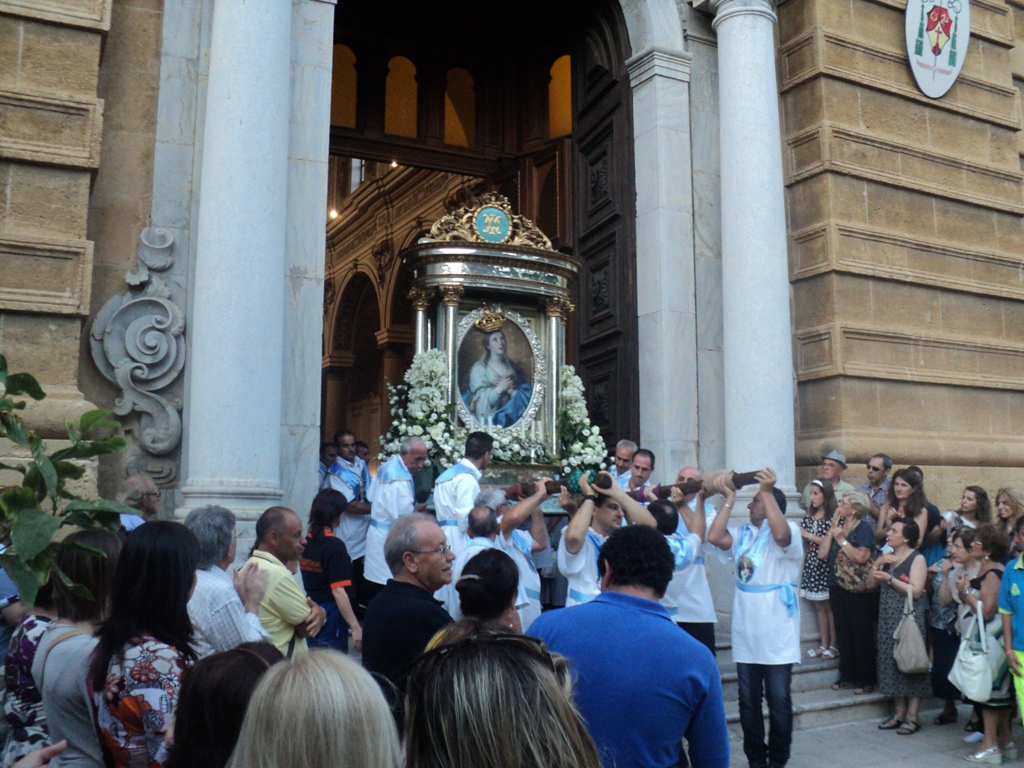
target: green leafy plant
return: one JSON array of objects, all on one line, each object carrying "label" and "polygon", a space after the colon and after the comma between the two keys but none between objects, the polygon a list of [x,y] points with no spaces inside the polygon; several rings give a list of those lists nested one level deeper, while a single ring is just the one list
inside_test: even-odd
[{"label": "green leafy plant", "polygon": [[83,499],[68,490],[67,482],[82,478],[86,469],[77,461],[124,450],[126,443],[118,433],[89,439],[95,432],[120,428],[107,410],[94,410],[84,413],[77,422],[65,421],[70,445],[48,454],[44,441],[26,425],[19,412],[25,408],[26,401],[14,398],[23,395],[37,401],[46,397],[37,380],[28,373],[9,373],[6,358],[0,354],[0,436],[28,450],[30,455],[23,463],[0,463],[0,469],[22,474],[21,485],[0,486],[0,542],[10,543],[0,556],[0,565],[17,586],[23,603],[32,605],[40,586],[46,582],[52,572],[69,588],[85,597],[90,596],[83,586],[74,584],[55,564],[54,555],[61,546],[75,546],[101,556],[102,552],[74,543],[61,543],[56,540],[58,531],[65,526],[119,530],[121,513],[132,513],[131,509],[112,501]]}]

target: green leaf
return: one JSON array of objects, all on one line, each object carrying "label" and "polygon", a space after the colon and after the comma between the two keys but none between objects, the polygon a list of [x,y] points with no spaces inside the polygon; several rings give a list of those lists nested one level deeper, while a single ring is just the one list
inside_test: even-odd
[{"label": "green leaf", "polygon": [[81,478],[85,473],[85,467],[66,461],[56,461],[52,463],[59,478],[76,480]]},{"label": "green leaf", "polygon": [[55,497],[57,492],[58,484],[58,475],[50,459],[45,452],[45,448],[41,439],[34,435],[31,441],[31,451],[40,474],[45,484],[47,496]]},{"label": "green leaf", "polygon": [[0,433],[20,445],[27,447],[30,445],[30,438],[22,420],[18,417],[12,414],[0,412]]},{"label": "green leaf", "polygon": [[31,487],[20,486],[5,487],[0,494],[7,509],[10,516],[16,517],[24,511],[33,510],[37,509],[36,497],[34,491]]},{"label": "green leaf", "polygon": [[6,470],[18,472],[23,475],[25,474],[26,470],[25,466],[21,465],[16,465],[0,462],[0,470]]},{"label": "green leaf", "polygon": [[0,354],[0,382],[5,382],[8,376],[8,368],[6,358],[4,355]]},{"label": "green leaf", "polygon": [[81,434],[78,425],[71,421],[72,420],[65,419],[65,428],[72,443],[77,444],[81,439]]},{"label": "green leaf", "polygon": [[8,395],[18,395],[25,394],[37,401],[45,398],[45,394],[36,379],[32,375],[25,373],[9,374],[6,379],[6,389]]},{"label": "green leaf", "polygon": [[24,605],[30,606],[34,604],[40,584],[38,577],[19,556],[7,553],[0,555],[0,565],[18,588],[19,598]]},{"label": "green leaf", "polygon": [[109,418],[111,411],[103,409],[96,409],[84,413],[81,417],[79,423],[80,434],[85,435],[94,429],[111,427],[116,428],[121,427],[118,421]]},{"label": "green leaf", "polygon": [[119,435],[115,435],[93,441],[83,440],[72,446],[54,452],[51,458],[54,461],[76,458],[89,458],[121,451],[127,446],[124,438]]},{"label": "green leaf", "polygon": [[26,561],[33,559],[50,544],[53,536],[61,526],[63,521],[61,517],[48,514],[40,510],[25,510],[18,517],[11,530],[11,542],[19,557]]},{"label": "green leaf", "polygon": [[136,514],[136,510],[124,504],[115,501],[103,499],[94,501],[82,500],[70,502],[65,509],[66,512],[80,511],[91,512],[106,512],[120,514]]},{"label": "green leaf", "polygon": [[[75,595],[84,599],[92,601],[93,597],[91,593],[87,588],[80,584],[75,583],[62,571],[55,561],[52,565],[52,572],[56,574],[60,581]],[[100,554],[103,555],[102,551]]]}]

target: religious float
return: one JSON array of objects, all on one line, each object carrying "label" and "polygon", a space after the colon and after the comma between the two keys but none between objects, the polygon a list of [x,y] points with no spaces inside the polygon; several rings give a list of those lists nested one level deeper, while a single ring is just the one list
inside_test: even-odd
[{"label": "religious float", "polygon": [[608,451],[599,430],[589,419],[581,380],[565,362],[566,321],[573,308],[569,291],[581,267],[578,258],[553,250],[550,241],[531,221],[512,212],[508,199],[496,194],[485,194],[438,220],[427,235],[400,254],[414,278],[409,297],[415,313],[415,357],[403,383],[389,386],[393,422],[381,441],[382,456],[394,454],[404,436],[418,436],[426,442],[430,461],[435,473],[460,459],[467,434],[480,429],[495,437],[493,465],[485,475],[488,484],[508,484],[527,476],[568,475],[577,470],[604,468]]}]

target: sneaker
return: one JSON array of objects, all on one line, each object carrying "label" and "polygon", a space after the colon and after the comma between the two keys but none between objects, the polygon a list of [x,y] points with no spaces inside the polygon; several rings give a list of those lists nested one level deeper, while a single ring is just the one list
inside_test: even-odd
[{"label": "sneaker", "polygon": [[966,735],[962,740],[966,743],[976,743],[982,741],[984,738],[984,734],[979,731],[975,731],[977,732],[972,732]]}]

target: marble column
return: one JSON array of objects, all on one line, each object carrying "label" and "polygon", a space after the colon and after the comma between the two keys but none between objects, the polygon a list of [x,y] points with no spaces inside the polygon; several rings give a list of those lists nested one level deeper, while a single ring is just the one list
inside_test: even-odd
[{"label": "marble column", "polygon": [[425,289],[412,288],[407,295],[414,311],[414,353],[419,354],[429,349],[429,321],[427,313],[430,305],[431,293]]},{"label": "marble column", "polygon": [[639,355],[640,435],[627,436],[656,452],[659,477],[671,478],[680,467],[698,462],[698,411],[696,309],[689,87],[690,53],[651,46],[626,61],[632,88],[637,205],[636,210],[636,242]]},{"label": "marble column", "polygon": [[211,503],[221,504],[250,519],[281,499],[281,440],[286,210],[288,204],[290,84],[292,3],[253,3],[242,0],[216,0],[213,11],[202,159],[197,244],[192,276],[189,371],[186,400],[183,497],[186,509]]},{"label": "marble column", "polygon": [[787,249],[782,164],[782,150],[775,59],[773,4],[768,0],[711,0],[718,41],[721,176],[724,393],[726,460],[727,466],[741,471],[770,464],[776,471],[779,487],[789,495],[795,494],[794,393]]},{"label": "marble column", "polygon": [[456,403],[458,398],[457,365],[457,340],[458,308],[465,289],[460,285],[452,285],[446,284],[438,287],[442,298],[441,308],[440,348],[447,353],[449,384],[450,382],[449,403]]},{"label": "marble column", "polygon": [[558,420],[560,373],[565,363],[565,324],[569,314],[574,310],[574,306],[568,299],[561,297],[550,297],[541,300],[545,313],[545,335],[548,354],[548,369],[545,385],[547,389],[544,408],[544,419],[546,427],[545,438],[546,448],[553,457],[559,455],[561,447],[557,428]]}]

